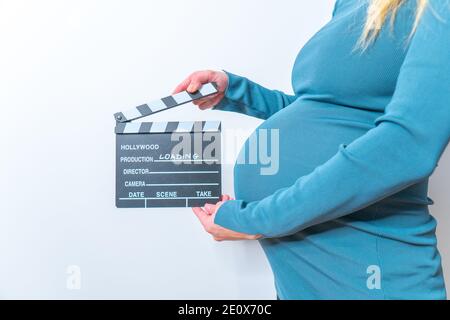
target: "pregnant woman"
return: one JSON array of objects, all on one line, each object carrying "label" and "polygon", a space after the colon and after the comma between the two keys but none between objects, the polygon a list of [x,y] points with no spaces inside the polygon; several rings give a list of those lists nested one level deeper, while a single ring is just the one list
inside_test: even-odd
[{"label": "pregnant woman", "polygon": [[221,202],[193,209],[207,231],[217,240],[259,240],[273,270],[277,294],[280,299],[446,299],[445,287],[435,233],[436,222],[427,209],[432,201],[427,196],[428,180],[450,139],[450,0],[339,0],[336,4],[332,19],[306,44],[297,57],[292,73],[293,95],[267,89],[245,78],[226,72],[202,71],[193,73],[174,90],[195,92],[203,83],[214,81],[218,83],[220,93],[197,103],[201,109],[211,108],[242,113],[266,120],[258,129],[279,129],[279,171],[273,175],[260,175],[260,165],[238,163],[234,168],[236,201],[225,195]]}]

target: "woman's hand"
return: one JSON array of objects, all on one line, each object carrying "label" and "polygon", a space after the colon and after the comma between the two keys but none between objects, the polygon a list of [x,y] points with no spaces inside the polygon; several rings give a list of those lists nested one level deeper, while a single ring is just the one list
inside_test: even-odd
[{"label": "woman's hand", "polygon": [[202,208],[197,207],[191,208],[196,215],[202,224],[205,230],[213,236],[214,240],[218,241],[231,240],[256,240],[262,237],[259,235],[250,235],[233,231],[222,227],[214,223],[214,218],[218,210],[223,203],[229,200],[233,200],[229,195],[222,196],[222,200],[214,205],[212,204],[207,204]]},{"label": "woman's hand", "polygon": [[201,99],[195,100],[193,103],[198,106],[201,110],[205,110],[213,107],[219,103],[223,98],[225,94],[225,91],[228,85],[228,77],[225,72],[219,71],[206,70],[204,71],[198,71],[193,73],[176,87],[172,94],[175,94],[185,90],[189,92],[189,93],[193,93],[199,90],[203,84],[211,82],[215,82],[217,85],[218,93]]}]

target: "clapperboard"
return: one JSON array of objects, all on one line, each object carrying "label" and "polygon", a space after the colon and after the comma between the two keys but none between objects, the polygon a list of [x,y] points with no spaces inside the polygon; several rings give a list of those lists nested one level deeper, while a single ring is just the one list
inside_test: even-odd
[{"label": "clapperboard", "polygon": [[121,208],[189,207],[202,206],[206,203],[216,203],[221,197],[221,121],[150,122],[133,122],[131,121],[217,93],[216,83],[208,83],[195,93],[190,93],[186,91],[151,102],[114,115],[116,122],[115,132],[116,136],[116,207]]}]

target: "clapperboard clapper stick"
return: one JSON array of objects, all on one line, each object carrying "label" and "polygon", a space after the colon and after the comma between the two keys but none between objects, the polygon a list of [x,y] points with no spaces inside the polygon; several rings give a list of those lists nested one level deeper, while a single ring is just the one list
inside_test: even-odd
[{"label": "clapperboard clapper stick", "polygon": [[121,112],[114,114],[116,122],[116,207],[121,208],[189,207],[196,206],[202,206],[206,203],[216,203],[221,197],[221,121],[132,122],[132,121],[217,93],[216,83],[206,83],[195,94],[185,91]]}]

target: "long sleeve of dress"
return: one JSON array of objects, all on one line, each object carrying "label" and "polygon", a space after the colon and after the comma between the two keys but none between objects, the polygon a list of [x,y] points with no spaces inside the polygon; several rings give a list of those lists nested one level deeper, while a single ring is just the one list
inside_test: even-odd
[{"label": "long sleeve of dress", "polygon": [[263,119],[267,119],[273,114],[295,101],[296,97],[295,95],[289,95],[277,90],[271,90],[253,82],[249,79],[227,72],[229,83],[224,97],[220,103],[213,108],[217,110],[232,111],[248,115]]},{"label": "long sleeve of dress", "polygon": [[[276,237],[292,234],[305,228],[344,216],[370,205],[405,188],[425,179],[431,175],[450,138],[450,9],[447,1],[436,2],[426,11],[418,28],[410,43],[407,54],[400,72],[395,92],[383,115],[376,120],[375,127],[348,145],[341,145],[335,155],[308,175],[300,177],[292,186],[282,189],[259,201],[247,203],[241,200],[228,201],[222,205],[215,217],[215,223],[233,230],[250,234],[261,234],[267,237]],[[234,94],[230,98],[243,102],[248,106],[265,114],[269,114],[286,104],[290,98],[280,94],[265,91],[244,80],[232,80],[232,86],[237,86],[243,90],[233,90]],[[246,90],[247,85],[253,89]]]}]

